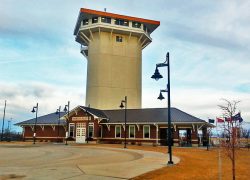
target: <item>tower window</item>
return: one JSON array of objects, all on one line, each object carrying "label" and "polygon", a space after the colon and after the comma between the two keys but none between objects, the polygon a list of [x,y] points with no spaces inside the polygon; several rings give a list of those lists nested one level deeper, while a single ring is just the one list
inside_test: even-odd
[{"label": "tower window", "polygon": [[82,22],[83,25],[88,25],[88,19],[84,19]]},{"label": "tower window", "polygon": [[144,25],[143,24],[143,28],[145,32],[150,33],[150,30]]},{"label": "tower window", "polygon": [[123,38],[122,40],[122,36],[116,36],[116,42],[122,42]]},{"label": "tower window", "polygon": [[101,17],[101,22],[106,23],[112,24],[111,23],[111,18],[109,17]]},{"label": "tower window", "polygon": [[92,19],[92,23],[98,23],[98,17],[93,17]]},{"label": "tower window", "polygon": [[127,20],[119,19],[115,19],[115,24],[118,25],[125,26],[129,26],[129,22]]},{"label": "tower window", "polygon": [[141,23],[137,22],[132,22],[132,27],[137,28],[141,28]]}]

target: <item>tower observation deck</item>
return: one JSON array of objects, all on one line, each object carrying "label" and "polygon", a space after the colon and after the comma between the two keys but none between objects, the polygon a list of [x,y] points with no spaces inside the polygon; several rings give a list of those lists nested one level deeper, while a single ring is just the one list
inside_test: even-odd
[{"label": "tower observation deck", "polygon": [[152,42],[150,35],[161,23],[157,21],[145,19],[105,12],[81,8],[74,31],[75,39],[77,42],[81,44],[81,53],[85,56],[88,61],[87,66],[86,100],[85,105],[89,105],[94,108],[103,109],[118,109],[120,103],[124,96],[128,96],[128,108],[141,108],[141,97],[142,55],[142,51],[146,46]]}]

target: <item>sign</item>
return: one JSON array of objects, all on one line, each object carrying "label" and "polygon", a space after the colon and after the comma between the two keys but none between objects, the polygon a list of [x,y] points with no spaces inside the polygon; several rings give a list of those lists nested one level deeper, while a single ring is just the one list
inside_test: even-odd
[{"label": "sign", "polygon": [[89,119],[90,120],[91,120],[90,116],[89,118],[85,116],[86,117],[72,117],[72,121],[84,121]]}]

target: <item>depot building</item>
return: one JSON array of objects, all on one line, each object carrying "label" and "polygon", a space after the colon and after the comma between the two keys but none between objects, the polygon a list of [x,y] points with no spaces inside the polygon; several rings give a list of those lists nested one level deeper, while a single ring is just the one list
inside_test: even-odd
[{"label": "depot building", "polygon": [[[15,124],[23,128],[23,136],[24,140],[33,140],[34,130],[36,128],[36,139],[39,141],[62,141],[66,140],[66,133],[68,130],[68,140],[78,143],[86,143],[87,140],[90,143],[124,143],[125,139],[125,131],[126,133],[126,141],[130,144],[135,144],[139,145],[143,144],[162,145],[167,145],[167,131],[168,113],[167,108],[130,109],[127,109],[126,124],[125,128],[125,110],[120,109],[114,110],[101,110],[82,106],[78,106],[68,113],[61,112],[61,116],[60,120],[58,114],[54,113],[38,117],[36,122],[36,118]],[[211,126],[210,124],[203,120],[193,116],[176,108],[171,108],[171,118],[172,122],[171,126],[172,134],[172,143],[176,146],[193,146],[204,145],[207,137],[207,128]]]}]

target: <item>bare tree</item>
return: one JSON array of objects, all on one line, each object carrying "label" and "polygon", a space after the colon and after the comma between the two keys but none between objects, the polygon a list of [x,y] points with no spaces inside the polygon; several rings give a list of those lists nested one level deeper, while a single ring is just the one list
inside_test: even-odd
[{"label": "bare tree", "polygon": [[225,135],[226,135],[226,139],[225,137],[221,142],[221,146],[225,149],[226,154],[229,158],[231,160],[232,166],[232,172],[233,180],[235,180],[236,171],[235,168],[236,156],[235,152],[238,147],[239,149],[240,132],[241,122],[237,120],[234,118],[237,113],[238,113],[237,108],[237,104],[241,101],[231,101],[224,99],[223,100],[225,103],[225,105],[219,105],[220,108],[223,112],[223,116],[225,117],[225,121],[222,127]]}]

